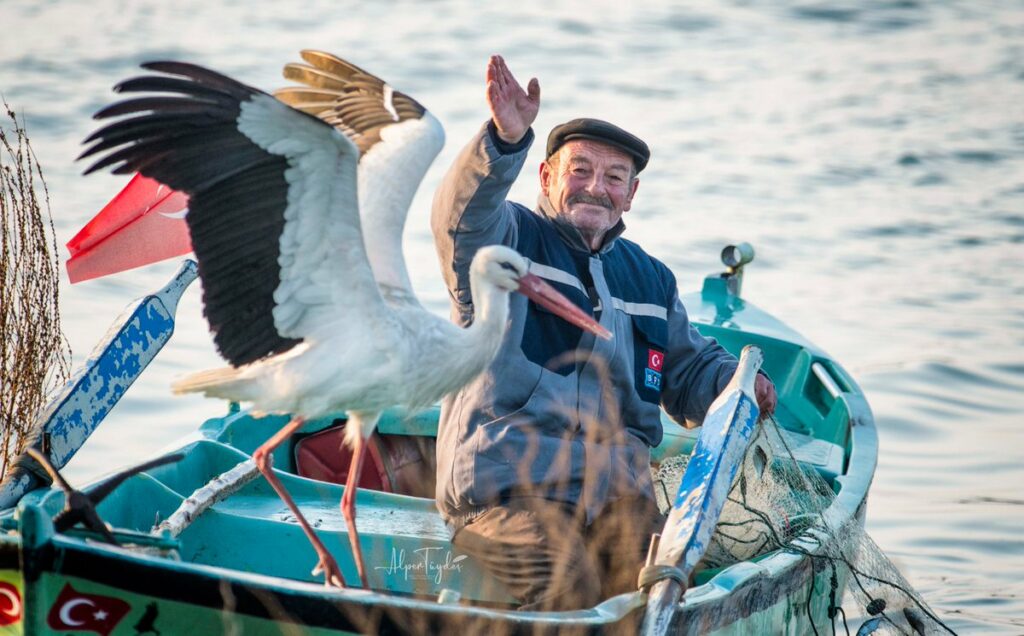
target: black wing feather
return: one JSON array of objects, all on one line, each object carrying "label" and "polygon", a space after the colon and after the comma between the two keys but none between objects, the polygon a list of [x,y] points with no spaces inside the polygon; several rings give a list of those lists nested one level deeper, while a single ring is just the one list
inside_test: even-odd
[{"label": "black wing feather", "polygon": [[227,95],[220,89],[204,85],[193,80],[181,79],[173,77],[153,76],[142,76],[125,80],[114,87],[115,92],[142,92],[146,91],[176,93],[183,93],[207,100],[222,103],[225,107],[230,107],[239,100],[235,97]]},{"label": "black wing feather", "polygon": [[144,63],[140,67],[147,69],[187,78],[203,86],[216,88],[226,95],[233,97],[239,102],[249,99],[254,95],[264,92],[241,83],[225,75],[201,66],[189,63],[173,61],[156,61]]},{"label": "black wing feather", "polygon": [[199,128],[204,125],[203,119],[188,115],[161,115],[149,114],[137,118],[120,120],[113,127],[108,126],[98,129],[82,142],[86,144],[102,139],[110,147],[115,147],[108,144],[117,140],[129,141],[137,138],[141,139],[153,134],[166,134],[168,129],[174,130],[178,129],[182,130]]},{"label": "black wing feather", "polygon": [[226,107],[219,103],[210,100],[169,97],[144,97],[117,102],[99,111],[94,115],[94,119],[100,119],[143,112],[178,113],[185,115],[208,115],[217,114],[219,119],[230,117],[232,112],[237,116],[237,103],[232,107]]}]

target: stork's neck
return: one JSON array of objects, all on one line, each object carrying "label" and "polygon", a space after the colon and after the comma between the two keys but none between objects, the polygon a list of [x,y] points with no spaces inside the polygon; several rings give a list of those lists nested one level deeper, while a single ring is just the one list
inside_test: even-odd
[{"label": "stork's neck", "polygon": [[509,313],[509,293],[487,280],[472,267],[470,274],[470,286],[474,307],[474,314],[473,323],[466,329],[471,333],[473,338],[482,341],[481,349],[489,349],[488,356],[496,352],[505,328]]}]

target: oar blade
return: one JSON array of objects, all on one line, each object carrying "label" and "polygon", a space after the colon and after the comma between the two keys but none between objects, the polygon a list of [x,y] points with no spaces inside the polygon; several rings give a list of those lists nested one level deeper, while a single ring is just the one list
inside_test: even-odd
[{"label": "oar blade", "polygon": [[[720,396],[714,401],[704,420],[697,443],[682,479],[659,544],[655,564],[679,568],[682,580],[688,580],[705,552],[716,527],[734,478],[743,459],[759,415],[759,410],[754,394],[754,380],[763,360],[762,352],[756,347],[749,346],[744,348],[735,374]],[[643,634],[666,634],[670,628],[672,616],[685,587],[676,581],[667,579],[654,585],[651,591],[642,630]]]}]

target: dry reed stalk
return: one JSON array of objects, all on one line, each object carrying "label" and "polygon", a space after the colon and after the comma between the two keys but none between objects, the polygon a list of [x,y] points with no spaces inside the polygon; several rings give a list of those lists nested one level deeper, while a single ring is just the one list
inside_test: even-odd
[{"label": "dry reed stalk", "polygon": [[46,184],[24,127],[5,100],[3,104],[10,122],[0,122],[0,215],[3,221],[0,236],[0,419],[0,479],[4,476],[33,436],[32,428],[38,412],[46,403],[48,396],[69,378],[71,351],[61,329],[59,311],[59,261]]}]

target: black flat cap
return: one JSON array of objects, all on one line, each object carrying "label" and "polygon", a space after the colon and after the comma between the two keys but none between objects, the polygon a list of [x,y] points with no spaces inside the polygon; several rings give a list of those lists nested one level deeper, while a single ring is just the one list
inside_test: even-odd
[{"label": "black flat cap", "polygon": [[552,129],[547,142],[547,157],[551,157],[562,146],[569,141],[580,139],[602,142],[617,148],[631,155],[638,173],[646,167],[650,157],[650,151],[648,145],[638,137],[606,121],[590,118],[578,118],[562,124]]}]

